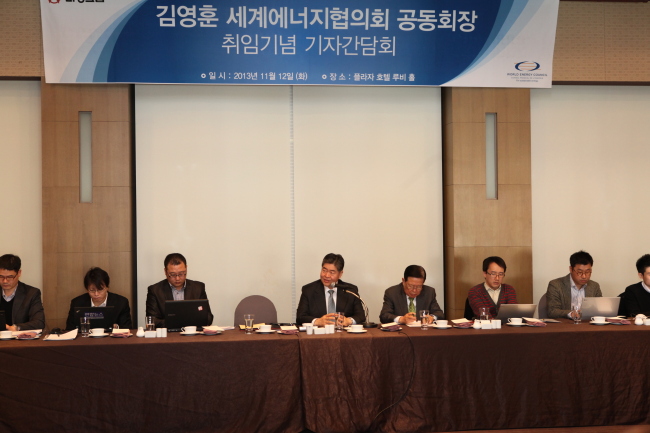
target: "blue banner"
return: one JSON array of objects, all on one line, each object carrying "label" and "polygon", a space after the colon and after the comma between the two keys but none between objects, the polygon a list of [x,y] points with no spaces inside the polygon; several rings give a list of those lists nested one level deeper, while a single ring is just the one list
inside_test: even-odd
[{"label": "blue banner", "polygon": [[352,1],[330,0],[299,1],[295,0],[109,0],[101,1],[41,0],[47,82],[255,84],[262,85],[373,85],[550,87],[558,0],[356,0]]}]

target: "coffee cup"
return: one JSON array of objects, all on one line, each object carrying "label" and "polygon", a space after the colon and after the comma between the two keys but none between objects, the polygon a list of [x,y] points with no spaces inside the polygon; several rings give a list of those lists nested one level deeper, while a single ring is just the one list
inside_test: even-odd
[{"label": "coffee cup", "polygon": [[448,320],[437,320],[433,323],[438,327],[447,327],[448,325]]},{"label": "coffee cup", "polygon": [[350,331],[355,332],[362,332],[363,330],[363,325],[359,324],[354,324],[350,326]]},{"label": "coffee cup", "polygon": [[100,336],[104,335],[104,328],[94,328],[92,329],[91,330],[91,335],[96,336]]},{"label": "coffee cup", "polygon": [[0,338],[5,339],[13,338],[12,337],[13,335],[11,330],[3,330],[5,331],[0,331]]},{"label": "coffee cup", "polygon": [[264,325],[260,325],[259,328],[260,332],[271,332],[271,325],[263,324]]},{"label": "coffee cup", "polygon": [[508,322],[514,325],[521,325],[522,323],[522,318],[510,318],[509,317]]},{"label": "coffee cup", "polygon": [[195,334],[196,332],[197,327],[195,326],[185,326],[187,327],[183,327],[182,330],[185,334]]},{"label": "coffee cup", "polygon": [[604,323],[606,322],[606,318],[603,316],[595,316],[590,319],[595,323]]}]

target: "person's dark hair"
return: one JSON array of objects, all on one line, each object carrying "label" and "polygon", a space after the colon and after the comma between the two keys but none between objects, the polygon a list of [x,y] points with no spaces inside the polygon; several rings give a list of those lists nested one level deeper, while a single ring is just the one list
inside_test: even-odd
[{"label": "person's dark hair", "polygon": [[650,267],[650,254],[645,254],[638,259],[636,263],[636,267],[639,274],[644,274],[647,268]]},{"label": "person's dark hair", "polygon": [[344,261],[343,257],[339,254],[329,253],[324,257],[322,263],[321,267],[325,264],[333,264],[339,272],[343,271],[344,267]]},{"label": "person's dark hair", "polygon": [[94,285],[96,288],[101,290],[103,286],[104,287],[109,288],[110,278],[107,272],[102,269],[98,267],[91,267],[84,277],[84,287],[89,290],[90,285]]},{"label": "person's dark hair", "polygon": [[588,253],[582,250],[570,255],[570,265],[572,268],[578,265],[589,265],[593,266],[593,260],[592,256]]},{"label": "person's dark hair", "polygon": [[16,272],[20,271],[21,267],[21,260],[18,256],[11,254],[6,254],[0,257],[0,269],[3,269]]},{"label": "person's dark hair", "polygon": [[421,266],[417,265],[410,265],[405,269],[404,274],[404,281],[407,281],[409,277],[416,278],[422,278],[425,282],[426,278],[426,273],[425,269]]},{"label": "person's dark hair", "polygon": [[186,265],[187,267],[187,263],[185,258],[182,254],[178,253],[172,253],[168,255],[167,255],[164,261],[164,264],[165,270],[169,264],[171,264],[175,266],[182,264]]},{"label": "person's dark hair", "polygon": [[491,256],[484,259],[482,267],[483,268],[483,272],[487,272],[489,267],[491,263],[494,263],[500,267],[503,268],[505,274],[507,268],[505,262],[501,257],[497,256]]}]

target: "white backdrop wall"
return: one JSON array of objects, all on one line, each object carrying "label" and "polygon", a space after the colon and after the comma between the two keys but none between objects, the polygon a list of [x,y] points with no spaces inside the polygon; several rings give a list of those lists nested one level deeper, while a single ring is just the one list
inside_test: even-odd
[{"label": "white backdrop wall", "polygon": [[[21,281],[42,289],[43,274],[42,261],[42,192],[41,147],[41,100],[40,81],[0,81],[0,151],[2,155],[2,183],[4,187],[3,208],[0,214],[0,224],[3,228],[0,236],[2,245],[0,255],[10,253],[21,256],[23,271]],[[44,302],[47,302],[47,293],[43,293]]]},{"label": "white backdrop wall", "polygon": [[217,324],[231,325],[236,304],[244,297],[255,293],[267,296],[275,303],[280,321],[293,321],[301,286],[318,278],[322,257],[329,252],[341,253],[346,260],[344,280],[357,284],[369,306],[372,320],[377,322],[384,288],[399,282],[405,266],[415,263],[425,266],[429,275],[427,282],[438,289],[439,302],[443,305],[442,206],[440,90],[427,88],[303,87],[136,86],[136,131],[138,294],[143,311],[147,286],[164,278],[162,260],[168,252],[181,251],[188,259],[189,277],[205,282]]},{"label": "white backdrop wall", "polygon": [[650,234],[649,227],[650,203],[646,198],[648,191],[648,168],[646,160],[650,144],[650,87],[604,86],[556,86],[551,89],[531,90],[533,255],[534,300],[538,300],[545,293],[549,280],[568,274],[570,254],[581,249],[589,252],[595,258],[592,279],[600,283],[604,296],[617,296],[629,285],[639,281],[635,267],[636,260],[642,255],[650,252]]}]

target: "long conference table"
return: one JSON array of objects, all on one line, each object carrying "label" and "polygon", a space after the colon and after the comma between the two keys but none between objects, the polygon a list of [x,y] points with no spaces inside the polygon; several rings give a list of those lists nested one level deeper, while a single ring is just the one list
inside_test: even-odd
[{"label": "long conference table", "polygon": [[237,329],[215,336],[170,334],[168,338],[78,338],[73,341],[0,341],[0,432],[92,431],[97,432],[301,432],[304,428],[317,432],[426,432],[485,429],[633,424],[650,423],[650,326],[573,324],[564,322],[543,327],[504,327],[498,330],[404,328],[402,332],[383,332],[374,328],[363,334],[297,335],[247,335]]}]

